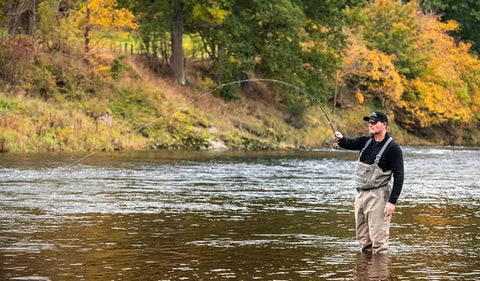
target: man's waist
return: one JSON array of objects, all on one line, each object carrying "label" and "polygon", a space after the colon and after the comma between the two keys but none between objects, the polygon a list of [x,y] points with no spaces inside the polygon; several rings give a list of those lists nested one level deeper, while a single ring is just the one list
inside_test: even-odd
[{"label": "man's waist", "polygon": [[381,188],[388,188],[389,186],[390,185],[385,185],[383,186],[376,187],[370,188],[356,188],[357,192],[360,192],[373,190]]}]

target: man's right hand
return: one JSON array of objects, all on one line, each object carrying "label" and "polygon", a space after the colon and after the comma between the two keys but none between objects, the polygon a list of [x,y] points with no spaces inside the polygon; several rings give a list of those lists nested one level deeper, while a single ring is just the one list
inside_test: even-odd
[{"label": "man's right hand", "polygon": [[341,134],[339,131],[336,131],[333,135],[333,139],[336,141],[338,141],[343,138],[342,132]]}]

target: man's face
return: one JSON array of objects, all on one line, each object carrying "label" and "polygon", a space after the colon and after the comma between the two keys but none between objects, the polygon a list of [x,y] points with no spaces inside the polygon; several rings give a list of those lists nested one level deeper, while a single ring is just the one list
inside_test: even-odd
[{"label": "man's face", "polygon": [[378,121],[370,120],[368,121],[369,129],[369,133],[372,134],[377,134],[385,130],[386,130],[387,123],[385,123]]}]

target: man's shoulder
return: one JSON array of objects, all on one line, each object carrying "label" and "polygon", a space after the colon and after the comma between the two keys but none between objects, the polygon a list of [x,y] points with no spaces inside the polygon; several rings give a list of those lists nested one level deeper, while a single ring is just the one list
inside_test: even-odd
[{"label": "man's shoulder", "polygon": [[392,140],[388,146],[387,150],[388,149],[392,151],[392,152],[401,153],[402,153],[402,151],[400,145],[396,142],[394,138],[392,136]]}]

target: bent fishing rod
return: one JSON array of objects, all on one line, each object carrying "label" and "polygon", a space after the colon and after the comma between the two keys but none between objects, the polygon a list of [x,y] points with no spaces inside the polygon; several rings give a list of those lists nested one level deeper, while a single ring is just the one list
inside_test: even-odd
[{"label": "bent fishing rod", "polygon": [[[237,82],[240,83],[253,81],[252,82],[260,81],[261,82],[271,82],[278,83],[292,87],[296,89],[300,92],[304,94],[309,97],[312,101],[316,100],[304,90],[301,88],[290,83],[283,81],[274,79],[258,78],[251,78],[253,79],[248,79],[236,81],[229,83],[223,85],[226,85]],[[319,103],[315,104],[318,108],[320,108],[328,123],[333,132],[334,134],[336,130],[335,131],[333,124],[327,114],[323,107],[322,107]]]},{"label": "bent fishing rod", "polygon": [[[250,79],[238,80],[222,84],[201,95],[190,100],[180,106],[179,108],[187,106],[192,104],[199,100],[203,97],[212,93],[226,86],[238,84],[248,82],[269,82],[281,84],[295,89],[302,93],[308,97],[312,100],[316,100],[304,90],[301,88],[288,82],[275,79],[261,78],[252,78]],[[137,133],[155,123],[161,119],[169,116],[173,114],[179,110],[177,109],[171,110],[164,114],[160,116],[130,132],[123,137],[119,139],[119,141],[126,138],[132,134]],[[72,166],[81,162],[106,148],[106,144],[98,149],[75,161],[67,166]],[[329,125],[332,131],[334,135],[336,131],[331,121],[323,107],[318,103],[314,105],[316,105],[320,109]],[[333,146],[335,150],[337,147],[337,142],[335,142]]]},{"label": "bent fishing rod", "polygon": [[[305,90],[299,87],[288,82],[283,81],[275,79],[259,78],[254,78],[250,79],[240,80],[221,85],[222,87],[236,83],[251,82],[257,82],[255,81],[264,82],[272,82],[282,84],[296,89],[310,98],[311,101],[315,100],[315,98],[307,93]],[[314,105],[319,108],[323,114],[331,129],[334,135],[336,131],[329,117],[323,107],[318,103]],[[338,145],[338,141],[335,141],[333,145],[333,149],[337,149]]]}]

